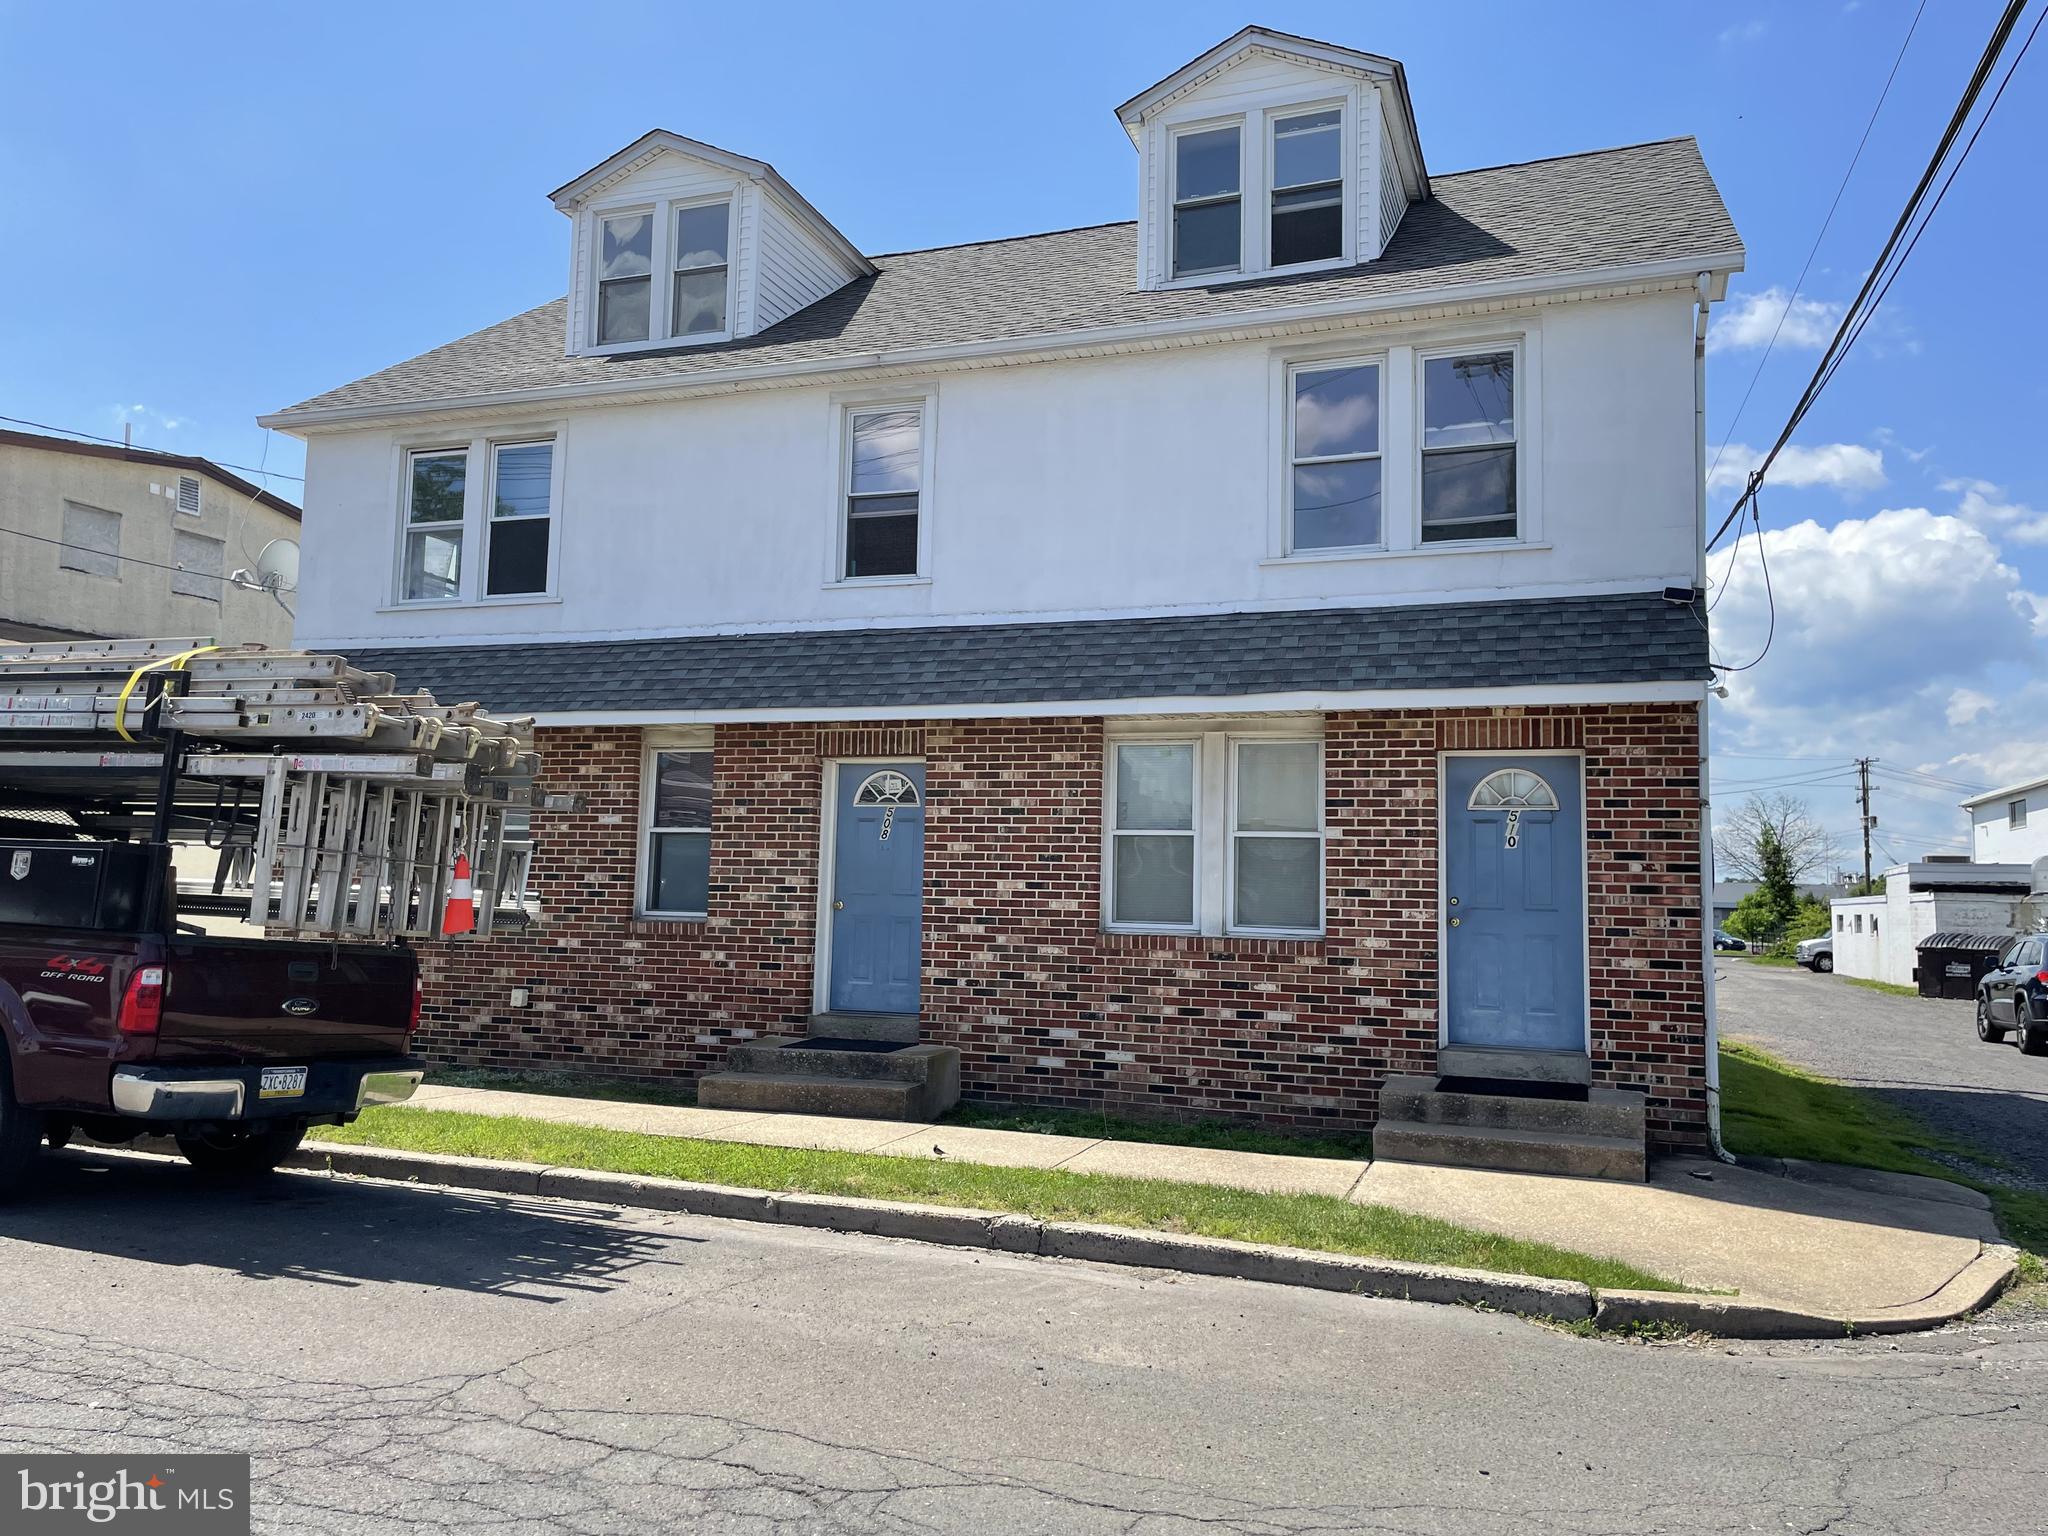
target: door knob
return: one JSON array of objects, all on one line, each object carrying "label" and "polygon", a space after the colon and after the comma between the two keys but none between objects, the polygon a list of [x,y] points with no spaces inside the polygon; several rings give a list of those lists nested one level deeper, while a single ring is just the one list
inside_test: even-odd
[{"label": "door knob", "polygon": [[834,911],[843,910],[845,905],[843,900],[835,900],[833,904]]}]

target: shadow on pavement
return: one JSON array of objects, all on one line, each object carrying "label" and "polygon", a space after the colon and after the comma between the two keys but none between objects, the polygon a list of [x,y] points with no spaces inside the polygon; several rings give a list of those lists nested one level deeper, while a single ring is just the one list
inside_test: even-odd
[{"label": "shadow on pavement", "polygon": [[42,1159],[34,1188],[0,1210],[0,1238],[172,1266],[207,1266],[258,1279],[284,1278],[338,1286],[402,1284],[489,1293],[544,1303],[616,1288],[645,1266],[675,1264],[678,1243],[704,1241],[671,1231],[647,1232],[602,1209],[572,1210],[538,1201],[292,1173],[240,1186],[207,1183],[182,1164],[75,1151]]}]

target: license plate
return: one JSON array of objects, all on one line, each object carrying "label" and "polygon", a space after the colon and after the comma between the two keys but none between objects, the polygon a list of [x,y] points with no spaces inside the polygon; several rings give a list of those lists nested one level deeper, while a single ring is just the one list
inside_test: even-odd
[{"label": "license plate", "polygon": [[302,1066],[267,1068],[261,1070],[259,1086],[259,1098],[264,1100],[302,1097],[306,1089],[308,1068]]}]

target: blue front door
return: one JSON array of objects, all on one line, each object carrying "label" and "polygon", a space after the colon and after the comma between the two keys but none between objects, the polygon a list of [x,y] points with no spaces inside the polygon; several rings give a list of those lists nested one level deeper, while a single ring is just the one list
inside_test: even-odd
[{"label": "blue front door", "polygon": [[840,765],[831,921],[829,1000],[832,1010],[912,1015],[918,1012],[924,841],[923,768],[922,764],[847,764]]},{"label": "blue front door", "polygon": [[1445,1000],[1449,1044],[1584,1052],[1587,1040],[1583,868],[1583,807],[1580,759],[1571,756],[1489,757],[1452,756],[1445,761]]}]

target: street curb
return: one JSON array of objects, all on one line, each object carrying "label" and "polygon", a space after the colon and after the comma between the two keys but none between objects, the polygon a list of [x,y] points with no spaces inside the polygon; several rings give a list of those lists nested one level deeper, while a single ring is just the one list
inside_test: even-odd
[{"label": "street curb", "polygon": [[802,1226],[958,1247],[1151,1268],[1394,1299],[1472,1305],[1575,1322],[1594,1317],[1594,1292],[1582,1283],[1076,1223],[1047,1222],[1012,1214],[825,1195],[755,1191],[643,1176],[313,1142],[296,1153],[286,1166],[345,1175],[444,1185],[493,1193],[564,1198],[730,1219]]},{"label": "street curb", "polygon": [[1856,1315],[1829,1316],[1778,1304],[1727,1297],[1615,1289],[1597,1294],[1595,1318],[1600,1327],[1617,1330],[1639,1325],[1671,1325],[1732,1339],[1807,1339],[1926,1331],[1975,1312],[2000,1296],[2016,1276],[2015,1250],[2001,1245],[1985,1245],[1977,1256],[1930,1297],[1905,1306]]}]

